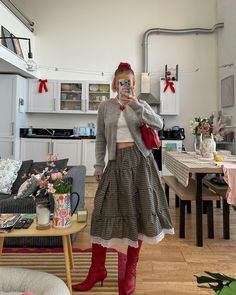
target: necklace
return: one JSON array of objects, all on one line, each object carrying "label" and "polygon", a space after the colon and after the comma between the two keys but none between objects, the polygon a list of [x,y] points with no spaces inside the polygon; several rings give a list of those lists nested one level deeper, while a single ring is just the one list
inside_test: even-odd
[{"label": "necklace", "polygon": [[120,104],[119,108],[122,112],[125,108],[125,105],[121,103],[121,102],[117,96],[116,98],[117,102]]}]

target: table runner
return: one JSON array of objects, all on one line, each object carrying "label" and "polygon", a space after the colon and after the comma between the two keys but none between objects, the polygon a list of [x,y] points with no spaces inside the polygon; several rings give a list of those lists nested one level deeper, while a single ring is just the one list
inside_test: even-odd
[{"label": "table runner", "polygon": [[197,157],[195,153],[189,152],[171,152],[165,151],[164,153],[164,157],[166,168],[177,178],[180,183],[186,187],[188,186],[189,178],[189,174],[191,171],[191,169],[198,168],[208,168],[214,166],[215,166],[215,162],[212,160],[208,160]]}]

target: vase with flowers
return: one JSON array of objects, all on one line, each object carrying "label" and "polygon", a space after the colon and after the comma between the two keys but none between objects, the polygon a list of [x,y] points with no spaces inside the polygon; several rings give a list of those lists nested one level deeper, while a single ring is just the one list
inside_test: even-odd
[{"label": "vase with flowers", "polygon": [[[56,171],[54,168],[53,162],[49,161],[47,166],[42,172],[38,181],[38,190],[36,195],[45,195],[50,194],[53,196],[54,204],[53,227],[60,229],[63,229],[71,226],[71,218],[75,211],[79,203],[79,197],[78,193],[74,192],[71,193],[72,183],[71,178],[66,177],[67,171],[65,170],[61,171]],[[71,198],[75,196],[77,197],[77,202],[75,206],[74,210],[71,210]]]},{"label": "vase with flowers", "polygon": [[214,158],[214,156],[216,149],[216,145],[215,140],[219,141],[223,139],[221,132],[223,131],[224,127],[224,126],[219,119],[215,123],[214,120],[214,114],[213,114],[209,117],[195,117],[194,120],[190,121],[190,128],[192,132],[195,136],[195,142],[194,144],[195,152],[205,158],[212,159]]}]

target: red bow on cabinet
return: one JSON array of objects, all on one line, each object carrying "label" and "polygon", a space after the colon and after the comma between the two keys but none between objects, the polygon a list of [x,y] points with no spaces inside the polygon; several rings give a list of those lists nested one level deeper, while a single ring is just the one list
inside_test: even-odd
[{"label": "red bow on cabinet", "polygon": [[165,92],[166,91],[169,86],[171,90],[174,94],[175,92],[174,83],[172,81],[166,80],[166,84],[163,92]]},{"label": "red bow on cabinet", "polygon": [[48,89],[46,84],[48,80],[46,78],[45,80],[39,79],[39,83],[40,81],[38,92],[41,93],[42,93],[44,89],[45,92],[48,92]]}]

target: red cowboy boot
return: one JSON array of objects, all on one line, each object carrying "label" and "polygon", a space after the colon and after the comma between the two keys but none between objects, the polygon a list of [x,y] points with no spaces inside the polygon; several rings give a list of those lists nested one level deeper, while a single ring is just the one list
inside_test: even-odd
[{"label": "red cowboy boot", "polygon": [[138,248],[133,248],[135,247],[128,246],[127,255],[126,269],[125,278],[124,288],[125,292],[126,295],[129,295],[133,293],[135,289],[136,285],[136,268],[139,256],[140,249],[142,244],[142,240],[138,240]]},{"label": "red cowboy boot", "polygon": [[103,281],[107,276],[107,272],[105,267],[106,251],[108,249],[98,244],[92,244],[92,254],[91,265],[86,279],[82,282],[78,284],[74,285],[72,285],[73,290],[82,291],[87,291],[91,289],[98,281],[101,281],[101,286],[103,285]]}]

